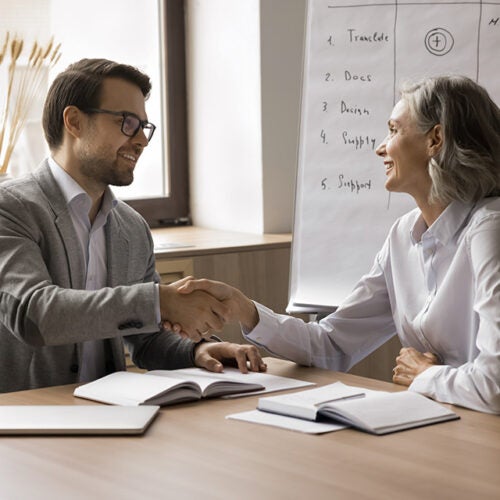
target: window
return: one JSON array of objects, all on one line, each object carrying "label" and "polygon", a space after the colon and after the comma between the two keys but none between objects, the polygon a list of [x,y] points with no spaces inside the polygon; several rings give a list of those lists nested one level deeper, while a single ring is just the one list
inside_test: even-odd
[{"label": "window", "polygon": [[164,174],[166,179],[164,195],[156,198],[128,200],[128,203],[143,215],[152,227],[173,225],[189,223],[189,197],[187,127],[185,51],[184,12],[184,0],[163,0],[164,8],[160,9],[161,13],[163,57],[162,63],[164,87],[163,123],[167,124],[163,131],[163,140]]},{"label": "window", "polygon": [[[184,0],[85,0],[19,0],[14,3],[0,2],[0,43],[6,31],[23,37],[29,49],[35,39],[44,45],[53,34],[56,43],[61,43],[61,59],[47,77],[47,86],[56,75],[71,63],[85,57],[103,57],[136,66],[151,77],[153,88],[146,106],[148,117],[158,128],[150,145],[145,150],[137,167],[134,181],[131,186],[113,188],[114,193],[141,213],[152,227],[188,223],[188,185],[184,23]],[[16,148],[18,166],[14,170],[14,175],[33,169],[48,153],[40,126],[44,94],[31,113],[25,131]],[[23,53],[27,58],[30,52],[26,48]]]}]

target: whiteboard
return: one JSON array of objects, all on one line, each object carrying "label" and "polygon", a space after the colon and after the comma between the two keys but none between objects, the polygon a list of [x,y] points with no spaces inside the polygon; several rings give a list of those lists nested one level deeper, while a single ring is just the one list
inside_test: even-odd
[{"label": "whiteboard", "polygon": [[496,102],[500,102],[500,81],[498,77],[500,41],[500,1],[437,2],[417,1],[344,1],[310,0],[308,4],[305,36],[299,147],[288,312],[316,312],[331,309],[340,304],[363,274],[369,271],[376,255],[396,218],[415,207],[413,199],[405,194],[389,193],[384,189],[385,173],[383,162],[374,151],[387,134],[387,121],[397,99],[397,90],[402,80],[442,74],[462,74],[482,83]]}]

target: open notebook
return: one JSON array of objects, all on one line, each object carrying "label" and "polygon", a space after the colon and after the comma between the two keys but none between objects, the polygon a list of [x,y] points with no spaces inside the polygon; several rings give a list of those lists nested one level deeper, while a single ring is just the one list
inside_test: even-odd
[{"label": "open notebook", "polygon": [[58,434],[62,435],[73,434],[142,434],[153,420],[159,410],[159,406],[142,406],[134,407],[128,406],[76,405],[66,406],[60,405],[42,406],[37,405],[33,406],[24,405],[22,406],[0,406],[0,434]]}]

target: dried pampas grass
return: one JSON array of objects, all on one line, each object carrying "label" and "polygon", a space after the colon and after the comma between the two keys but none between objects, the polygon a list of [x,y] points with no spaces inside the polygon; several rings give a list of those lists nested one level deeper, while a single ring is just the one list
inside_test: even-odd
[{"label": "dried pampas grass", "polygon": [[39,94],[44,77],[45,70],[55,65],[60,57],[60,44],[55,46],[52,38],[46,47],[34,42],[27,62],[20,63],[25,41],[17,36],[11,39],[9,31],[5,37],[4,43],[0,45],[0,72],[4,63],[7,71],[6,91],[0,88],[0,174],[6,173],[9,162],[16,143],[23,129],[30,110]]}]

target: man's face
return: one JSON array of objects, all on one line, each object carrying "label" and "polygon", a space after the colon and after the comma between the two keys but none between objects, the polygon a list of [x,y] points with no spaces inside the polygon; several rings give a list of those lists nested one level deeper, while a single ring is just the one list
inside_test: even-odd
[{"label": "man's face", "polygon": [[[94,113],[87,115],[87,122],[86,133],[82,135],[78,151],[79,168],[82,175],[104,187],[108,185],[122,186],[131,184],[134,178],[134,170],[137,162],[148,142],[141,127],[134,137],[129,137],[121,131],[123,117],[109,114]],[[139,87],[120,78],[106,78],[103,83],[99,108],[105,110],[134,113],[142,120],[147,120],[144,97]]]}]

